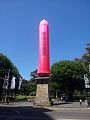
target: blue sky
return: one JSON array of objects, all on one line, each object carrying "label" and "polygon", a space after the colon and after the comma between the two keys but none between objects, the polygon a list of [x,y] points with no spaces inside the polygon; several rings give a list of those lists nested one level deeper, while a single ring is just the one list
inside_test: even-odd
[{"label": "blue sky", "polygon": [[60,60],[73,60],[74,58],[81,57],[85,52],[86,43],[90,42],[90,0],[0,0],[0,52],[7,56],[12,62],[16,65],[24,79],[30,79],[30,78],[29,74],[38,67],[38,28],[39,24],[42,19],[46,19],[49,23],[50,33],[50,62],[51,66],[54,62],[56,62]]}]

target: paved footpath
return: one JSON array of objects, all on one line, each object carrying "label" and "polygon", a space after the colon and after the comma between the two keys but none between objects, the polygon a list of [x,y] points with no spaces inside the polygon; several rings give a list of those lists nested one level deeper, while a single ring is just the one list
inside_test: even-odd
[{"label": "paved footpath", "polygon": [[[60,108],[81,108],[82,109],[83,108],[87,108],[84,102],[82,103],[82,107],[80,106],[79,102],[75,102],[65,103],[64,102],[62,103],[58,102],[54,102],[54,103],[53,107]],[[87,107],[90,108],[90,106]]]},{"label": "paved footpath", "polygon": [[[84,108],[88,108],[89,110],[90,106],[88,107],[86,107],[84,102],[83,101],[82,108],[79,103],[79,102],[63,103],[65,102],[62,103],[58,101],[56,102],[54,102],[53,106],[50,108],[79,108],[83,109]],[[3,104],[3,106],[0,102],[0,106],[14,107],[19,106],[33,106],[33,104],[34,103],[30,102],[25,101],[27,102],[23,101],[21,102],[12,102],[8,105]]]},{"label": "paved footpath", "polygon": [[86,108],[85,106],[81,107],[80,106],[78,102],[76,103],[64,104],[60,104],[58,103],[54,105],[51,107],[44,107],[44,108],[32,106],[34,105],[30,102],[13,102],[15,103],[10,103],[10,105],[3,105],[3,107],[0,103],[0,120],[90,120],[90,108]]}]

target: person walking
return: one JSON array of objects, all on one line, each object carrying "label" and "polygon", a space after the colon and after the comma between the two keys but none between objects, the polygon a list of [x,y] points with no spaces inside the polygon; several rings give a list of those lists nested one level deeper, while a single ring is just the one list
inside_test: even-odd
[{"label": "person walking", "polygon": [[81,107],[82,107],[82,100],[80,98],[79,102]]},{"label": "person walking", "polygon": [[85,106],[88,107],[88,102],[86,98],[85,102]]},{"label": "person walking", "polygon": [[61,103],[63,103],[63,98],[61,96]]}]

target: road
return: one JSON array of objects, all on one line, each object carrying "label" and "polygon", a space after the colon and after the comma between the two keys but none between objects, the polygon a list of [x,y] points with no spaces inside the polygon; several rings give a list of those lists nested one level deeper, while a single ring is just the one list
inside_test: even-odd
[{"label": "road", "polygon": [[25,103],[17,103],[19,104],[8,106],[0,106],[0,120],[90,120],[90,108],[64,108],[48,107],[47,108],[33,107],[31,104],[31,106],[29,105],[28,107],[28,102],[25,106]]}]

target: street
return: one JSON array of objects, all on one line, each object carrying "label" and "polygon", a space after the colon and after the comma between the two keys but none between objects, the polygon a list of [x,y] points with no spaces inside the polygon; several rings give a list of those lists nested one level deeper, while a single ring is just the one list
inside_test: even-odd
[{"label": "street", "polygon": [[3,105],[5,106],[0,106],[0,120],[83,120],[81,119],[86,120],[90,120],[90,108],[68,108],[52,107],[47,107],[43,108],[37,107],[32,106],[32,104],[27,102],[20,102],[22,103],[17,103],[16,105],[16,103],[12,105],[7,106]]}]

